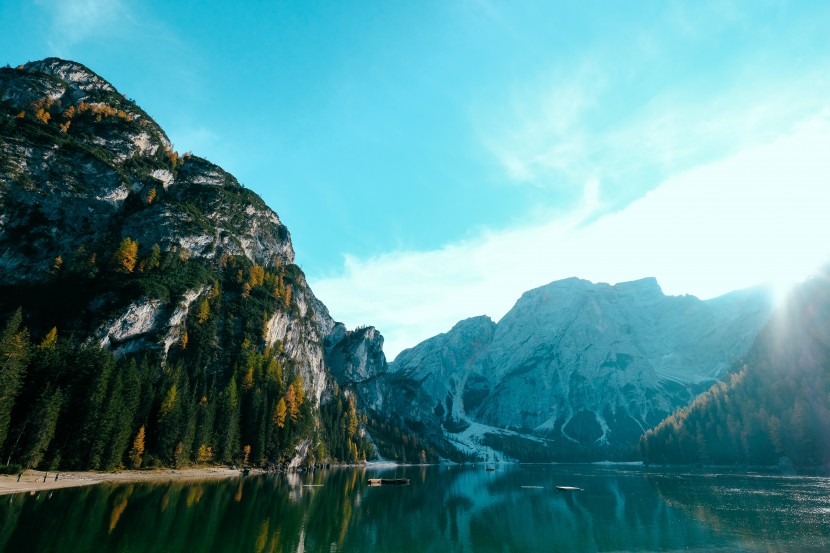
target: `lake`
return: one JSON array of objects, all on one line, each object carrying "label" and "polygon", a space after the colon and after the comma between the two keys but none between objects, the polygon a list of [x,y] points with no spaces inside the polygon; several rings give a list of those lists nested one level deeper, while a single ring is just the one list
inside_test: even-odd
[{"label": "lake", "polygon": [[[0,497],[0,550],[7,552],[57,551],[62,552],[118,551],[123,552],[407,552],[674,551],[713,552],[742,551],[811,552],[830,551],[830,478],[644,469],[638,466],[588,465],[500,465],[490,473],[480,466],[447,466],[375,468],[339,468],[311,473],[262,475],[223,481],[128,485],[104,485]],[[369,487],[367,477],[410,477],[411,485]],[[559,492],[556,485],[579,486],[583,491]]]}]

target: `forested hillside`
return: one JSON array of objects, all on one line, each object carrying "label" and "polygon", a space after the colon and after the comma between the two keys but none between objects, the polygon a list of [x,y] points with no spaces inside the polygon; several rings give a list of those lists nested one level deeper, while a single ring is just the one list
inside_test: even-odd
[{"label": "forested hillside", "polygon": [[807,467],[830,463],[830,272],[824,271],[795,289],[761,334],[742,368],[724,382],[714,385],[687,407],[679,410],[645,435],[640,445],[644,461],[652,463],[671,463],[746,464],[769,465],[781,462],[785,466]]},{"label": "forested hillside", "polygon": [[52,58],[0,71],[0,323],[3,327],[0,376],[0,465],[69,469],[101,469],[194,463],[229,463],[267,466],[328,460],[354,462],[375,454],[350,394],[339,389],[328,369],[324,344],[335,325],[324,305],[315,298],[295,260],[290,235],[274,211],[222,169],[199,157],[178,153],[160,127],[132,101],[87,68],[74,62]]}]

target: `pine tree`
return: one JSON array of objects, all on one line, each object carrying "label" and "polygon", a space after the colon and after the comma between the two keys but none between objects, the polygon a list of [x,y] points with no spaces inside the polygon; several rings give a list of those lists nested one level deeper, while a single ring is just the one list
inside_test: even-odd
[{"label": "pine tree", "polygon": [[161,256],[160,248],[158,244],[153,244],[150,255],[147,260],[146,269],[150,270],[158,268],[160,266]]},{"label": "pine tree", "polygon": [[23,381],[27,366],[29,355],[29,341],[27,329],[20,329],[22,321],[22,312],[19,308],[11,317],[0,339],[0,449],[5,442],[9,431],[12,409]]},{"label": "pine tree", "polygon": [[54,436],[63,401],[63,394],[60,388],[53,391],[47,386],[34,408],[33,413],[35,418],[33,422],[34,438],[27,452],[23,457],[27,467],[37,467],[41,462]]},{"label": "pine tree", "polygon": [[348,425],[348,438],[355,436],[358,426],[358,419],[356,411],[354,396],[349,394],[348,402],[349,400]]},{"label": "pine tree", "polygon": [[218,429],[221,439],[221,460],[228,463],[232,462],[235,454],[237,453],[239,445],[239,401],[237,387],[235,380],[231,379],[223,394],[220,413],[217,421]]},{"label": "pine tree", "polygon": [[131,360],[125,364],[119,365],[106,410],[112,411],[110,422],[111,429],[102,458],[102,465],[105,469],[109,469],[121,466],[124,455],[129,446],[129,440],[134,428],[134,417],[140,401],[141,389],[141,379],[135,361]]},{"label": "pine tree", "polygon": [[200,304],[199,310],[197,315],[197,319],[200,324],[204,324],[207,320],[210,314],[210,308],[209,303],[207,299],[203,299],[203,300]]}]

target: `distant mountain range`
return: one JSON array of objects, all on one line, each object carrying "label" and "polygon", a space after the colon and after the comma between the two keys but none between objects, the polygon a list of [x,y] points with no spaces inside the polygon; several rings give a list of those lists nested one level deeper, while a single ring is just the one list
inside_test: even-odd
[{"label": "distant mountain range", "polygon": [[636,443],[645,431],[688,402],[740,362],[773,310],[768,293],[761,289],[741,291],[704,302],[692,296],[665,296],[653,278],[611,286],[570,278],[526,292],[498,324],[486,317],[467,318],[449,331],[402,352],[387,368],[378,362],[370,369],[340,371],[349,378],[366,406],[422,434],[448,456],[552,460],[637,459]]}]

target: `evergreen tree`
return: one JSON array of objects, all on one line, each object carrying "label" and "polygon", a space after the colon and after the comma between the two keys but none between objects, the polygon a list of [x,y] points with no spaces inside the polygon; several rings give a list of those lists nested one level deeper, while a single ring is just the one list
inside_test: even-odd
[{"label": "evergreen tree", "polygon": [[4,445],[9,431],[12,411],[26,371],[28,358],[29,346],[28,331],[20,328],[22,323],[22,312],[19,308],[9,320],[0,339],[0,449]]},{"label": "evergreen tree", "polygon": [[229,384],[222,395],[222,401],[219,416],[217,420],[218,427],[216,432],[220,437],[221,450],[220,453],[220,461],[227,463],[231,463],[239,450],[239,400],[237,388],[235,380],[231,379]]},{"label": "evergreen tree", "polygon": [[61,389],[53,390],[48,386],[42,394],[34,409],[35,420],[33,424],[34,438],[22,457],[26,466],[31,467],[37,467],[44,458],[46,452],[54,436],[63,400],[63,395]]}]

